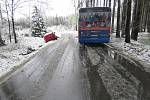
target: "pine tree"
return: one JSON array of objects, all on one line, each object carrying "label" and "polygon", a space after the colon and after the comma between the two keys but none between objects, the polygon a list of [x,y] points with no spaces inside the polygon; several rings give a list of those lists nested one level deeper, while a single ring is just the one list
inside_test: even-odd
[{"label": "pine tree", "polygon": [[33,16],[32,17],[31,28],[32,32],[32,36],[36,37],[40,37],[44,35],[46,31],[45,29],[44,20],[42,16],[41,17],[40,12],[38,8],[36,7],[38,6],[34,6]]}]

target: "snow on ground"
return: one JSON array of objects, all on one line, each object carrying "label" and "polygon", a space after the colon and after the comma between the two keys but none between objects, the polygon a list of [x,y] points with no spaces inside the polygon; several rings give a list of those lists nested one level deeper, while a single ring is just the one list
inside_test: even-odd
[{"label": "snow on ground", "polygon": [[[98,68],[98,72],[108,93],[110,94],[112,100],[137,100],[138,92],[138,88],[137,90],[139,83],[139,81],[132,75],[127,71],[126,70],[126,69],[115,62],[104,54],[98,55],[98,53],[92,48],[88,48],[87,51],[87,53],[89,57],[92,64],[92,67],[96,67],[95,66]],[[114,67],[115,66],[118,65],[119,69],[123,70],[124,73],[122,76]],[[123,76],[124,75],[130,76],[129,77],[129,79],[128,79]],[[133,81],[128,81],[131,80]]]},{"label": "snow on ground", "polygon": [[[46,44],[43,38],[35,37],[30,37],[29,30],[30,29],[25,29],[21,31],[17,31],[18,41],[19,42],[17,44],[15,44],[13,39],[11,44],[10,42],[9,44],[9,41],[6,41],[7,46],[0,47],[0,77],[4,75],[8,72],[12,70],[13,70],[14,67],[22,63],[34,55],[37,51],[43,47],[44,47],[49,44],[53,43],[56,41],[51,41],[47,43]],[[27,37],[24,36],[28,35],[27,36]]]},{"label": "snow on ground", "polygon": [[[45,44],[42,38],[41,38],[25,37],[24,38],[20,38],[18,39],[18,43],[16,44],[12,43],[5,45],[7,46],[0,47],[0,74],[1,72],[0,76],[1,76],[7,72],[14,68],[14,66],[18,65],[18,64],[34,54],[35,53],[32,53],[31,52],[38,50],[40,47],[40,46]],[[30,51],[30,53],[32,54],[27,55],[26,56],[28,49],[28,48],[32,48],[33,50],[34,51]]]},{"label": "snow on ground", "polygon": [[[12,41],[14,42],[10,43],[8,37],[3,38],[7,41],[4,42],[8,45],[1,47],[0,48],[0,77],[4,75],[8,72],[10,71],[16,66],[22,63],[27,59],[28,59],[34,55],[37,51],[43,47],[44,47],[49,44],[55,43],[57,41],[51,41],[47,43],[46,44],[43,38],[35,37],[31,37],[30,30],[28,29],[24,29],[22,30],[18,30],[16,31],[17,35],[18,42],[19,43],[15,44],[13,39]],[[55,33],[59,38],[64,33],[69,33],[67,34],[74,33],[78,33],[73,31],[72,30],[72,29],[62,25],[58,25],[60,26],[56,26],[48,27],[47,31],[50,32],[55,32]],[[28,53],[30,54],[27,54]]]},{"label": "snow on ground", "polygon": [[126,40],[123,38],[116,38],[113,36],[112,35],[111,43],[108,43],[115,47],[121,50],[123,50],[123,52],[129,55],[135,56],[134,57],[139,59],[148,63],[150,63],[150,46],[146,44],[145,43],[143,39],[141,41],[141,37],[142,38],[146,39],[142,36],[146,36],[145,35],[147,36],[147,33],[143,33],[139,35],[139,41],[135,41],[131,40],[131,43],[127,43],[123,42]]},{"label": "snow on ground", "polygon": [[68,31],[72,31],[73,30],[72,27],[62,26],[64,25],[59,25],[57,26],[48,27],[47,29],[47,32],[52,32],[50,31],[55,32],[56,36],[61,37],[62,33],[66,33],[64,32],[68,33]]}]

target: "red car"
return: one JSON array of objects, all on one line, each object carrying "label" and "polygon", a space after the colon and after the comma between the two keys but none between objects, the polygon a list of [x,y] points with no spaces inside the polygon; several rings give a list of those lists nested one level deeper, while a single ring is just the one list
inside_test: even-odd
[{"label": "red car", "polygon": [[50,33],[46,33],[44,36],[44,39],[46,43],[52,40],[57,40],[58,37],[55,35],[55,32],[48,32]]}]

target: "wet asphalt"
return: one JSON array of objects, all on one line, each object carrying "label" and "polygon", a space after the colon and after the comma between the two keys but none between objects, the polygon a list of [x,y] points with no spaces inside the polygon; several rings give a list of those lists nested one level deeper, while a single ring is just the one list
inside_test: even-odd
[{"label": "wet asphalt", "polygon": [[58,39],[54,44],[50,44],[44,48],[39,51],[33,59],[32,59],[20,68],[11,75],[10,75],[8,79],[1,83],[0,88],[0,100],[90,100],[89,89],[89,87],[87,79],[81,69],[81,65],[79,59],[78,51],[78,47],[73,39],[69,36],[62,36],[65,38]]},{"label": "wet asphalt", "polygon": [[[116,60],[123,59],[122,64],[125,60],[122,58],[117,58],[118,54],[112,53],[114,55],[109,55],[110,53],[106,49],[104,45],[80,45],[75,37],[69,34],[62,35],[62,38],[58,39],[53,44],[49,44],[38,52],[33,58],[9,76],[6,80],[2,80],[0,87],[0,100],[149,100],[149,88],[146,88],[146,84],[142,78],[138,78],[137,74],[143,71],[139,71],[136,73],[134,73],[137,69],[134,71],[133,67],[129,65],[125,69],[125,66],[120,65]],[[143,77],[149,76],[144,74],[144,72],[140,75]],[[149,79],[148,77],[144,79]],[[123,64],[126,65],[128,64]]]}]

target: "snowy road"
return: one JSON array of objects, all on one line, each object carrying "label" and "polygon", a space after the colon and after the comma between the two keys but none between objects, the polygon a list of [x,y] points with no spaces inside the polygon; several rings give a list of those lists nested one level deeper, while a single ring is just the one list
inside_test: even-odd
[{"label": "snowy road", "polygon": [[22,67],[22,68],[17,71],[7,80],[3,83],[1,84],[0,89],[0,100],[90,100],[89,90],[87,79],[81,69],[80,63],[79,60],[77,43],[75,43],[74,39],[69,35],[63,35],[63,38],[58,40],[53,44],[51,44],[44,48],[40,50],[36,56]]},{"label": "snowy road", "polygon": [[[71,33],[62,34],[62,38],[58,40],[54,43],[48,45],[39,51],[36,56],[19,69],[0,85],[0,100],[149,100],[150,96],[149,97],[150,92],[149,88],[145,87],[149,84],[149,80],[144,82],[141,80],[146,80],[146,78],[138,78],[135,74],[141,73],[142,77],[150,77],[137,69],[136,70],[132,69],[131,71],[126,68],[113,59],[119,59],[123,64],[124,58],[117,58],[118,55],[114,52],[113,55],[107,54],[109,53],[106,49],[104,45],[79,45],[77,41],[76,36],[69,34]],[[133,68],[133,66],[130,66],[130,62],[125,64],[130,68]]]}]

